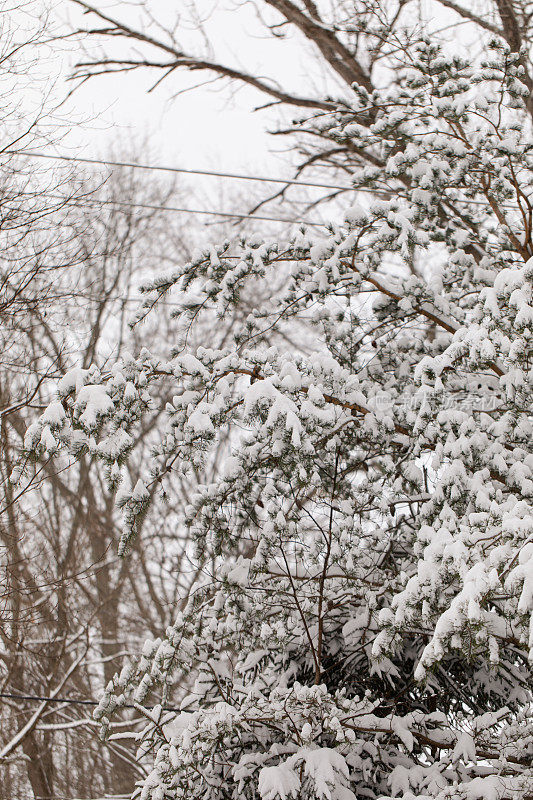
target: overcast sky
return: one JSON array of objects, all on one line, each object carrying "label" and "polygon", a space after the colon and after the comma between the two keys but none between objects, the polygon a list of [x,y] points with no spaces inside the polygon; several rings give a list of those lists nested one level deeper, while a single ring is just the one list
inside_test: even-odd
[{"label": "overcast sky", "polygon": [[[145,138],[150,143],[150,158],[179,165],[236,169],[268,168],[285,175],[284,160],[273,152],[282,148],[282,142],[268,135],[267,130],[275,128],[281,113],[273,108],[253,113],[254,107],[268,101],[268,97],[253,89],[230,87],[227,82],[184,91],[211,78],[207,73],[192,75],[182,71],[173,74],[152,92],[147,92],[160,75],[156,72],[138,70],[134,74],[99,77],[87,82],[73,97],[68,112],[80,120],[85,116],[88,120],[70,133],[68,143],[91,153],[100,152],[121,139],[131,136],[140,141]],[[297,91],[325,92],[328,81],[320,73],[309,49],[293,34],[286,40],[274,40],[259,22],[251,4],[226,0],[217,3],[201,0],[194,5],[203,7],[206,33],[216,44],[216,56],[223,62],[238,65],[256,74],[271,77]],[[136,21],[137,14],[125,2],[113,3],[99,0],[99,8],[109,8],[109,13]],[[152,6],[159,19],[165,20],[181,3],[156,0]],[[60,5],[60,17],[87,24],[90,18],[79,15],[67,1]],[[203,44],[192,30],[185,30],[183,38],[197,52],[202,52]],[[68,50],[62,54],[61,69],[65,75],[78,54]],[[335,88],[331,81],[328,89]]]},{"label": "overcast sky", "polygon": [[[210,74],[175,71],[151,93],[150,88],[160,76],[159,71],[139,70],[133,73],[99,77],[90,80],[74,93],[61,112],[69,130],[58,150],[88,157],[106,157],[112,152],[123,155],[129,152],[145,163],[224,170],[290,177],[294,155],[283,153],[289,141],[267,134],[279,125],[281,112],[289,120],[302,114],[302,110],[275,107],[253,112],[255,107],[269,101],[267,96],[253,89],[222,82],[191,88],[210,79]],[[286,89],[319,97],[341,91],[332,75],[322,72],[312,46],[288,27],[286,39],[274,39],[258,18],[255,5],[247,0],[191,0],[190,8],[200,11],[207,39],[214,43],[213,58],[262,77],[276,80]],[[150,0],[154,16],[164,24],[174,23],[176,13],[181,12],[179,42],[196,54],[205,54],[205,41],[198,29],[198,23],[187,10],[189,0]],[[66,80],[76,60],[83,56],[79,43],[72,39],[65,43],[52,45],[40,71],[57,77],[57,94],[64,92]],[[147,23],[141,12],[142,4],[123,0],[94,0],[99,8],[142,29]],[[98,26],[98,19],[79,13],[79,8],[67,0],[62,0],[52,8],[54,17],[73,27]],[[194,179],[194,185],[215,192],[237,190],[238,182]],[[463,46],[468,32],[464,26],[452,31],[458,46]],[[440,8],[438,26],[457,19],[453,14],[448,18]],[[120,42],[107,39],[109,52],[120,53]],[[425,0],[426,13],[431,20],[431,0]],[[90,38],[89,45],[94,49],[97,41]],[[260,189],[248,184],[248,190]]]}]

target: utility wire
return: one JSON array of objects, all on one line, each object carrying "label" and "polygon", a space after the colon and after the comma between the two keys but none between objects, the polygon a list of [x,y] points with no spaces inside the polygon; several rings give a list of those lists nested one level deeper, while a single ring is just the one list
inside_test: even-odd
[{"label": "utility wire", "polygon": [[14,699],[55,703],[64,703],[89,706],[97,706],[98,702],[92,700],[60,698],[56,697],[53,698],[45,696],[31,695],[27,695],[12,693],[0,693],[0,698]]},{"label": "utility wire", "polygon": [[[117,795],[113,794],[109,794],[100,797],[86,798],[81,798],[77,797],[73,798],[68,798],[54,795],[42,796],[34,796],[33,800],[128,800],[131,796],[130,794],[126,795],[126,794]],[[28,798],[19,798],[22,800],[28,800]],[[10,799],[13,800],[18,800],[20,799],[15,798]]]},{"label": "utility wire", "polygon": [[[63,797],[58,795],[49,795],[47,796],[35,795],[32,800],[130,800],[131,794],[106,794],[105,796],[86,798],[82,798],[78,797],[72,798]],[[20,800],[27,800],[29,798],[20,798]],[[11,800],[19,800],[16,798],[11,798]]]},{"label": "utility wire", "polygon": [[[25,700],[33,702],[46,702],[50,703],[89,706],[95,707],[99,705],[98,701],[86,699],[75,699],[59,697],[53,697],[37,695],[10,693],[0,693],[0,698],[19,700]],[[180,713],[181,709],[164,706],[162,710],[176,713]],[[123,704],[119,708],[137,709],[136,704]],[[155,707],[145,707],[151,711]]]},{"label": "utility wire", "polygon": [[[115,301],[123,303],[134,303],[140,306],[150,299],[147,293],[138,297],[133,297],[126,295],[104,295],[99,297],[86,295],[81,293],[71,294],[67,291],[61,298],[52,297],[51,300],[64,299],[69,299],[82,300],[91,303],[98,303],[102,304],[108,301]],[[164,294],[156,299],[168,306],[184,307],[182,302],[168,300]]]},{"label": "utility wire", "polygon": [[[324,188],[345,191],[365,192],[375,195],[388,197],[394,189],[389,190],[369,187],[359,187],[289,179],[277,178],[265,176],[184,168],[159,165],[148,165],[132,162],[85,158],[72,156],[50,154],[37,151],[28,151],[6,150],[6,154],[32,157],[37,158],[59,160],[68,162],[96,164],[107,166],[129,167],[137,169],[219,177],[224,178],[290,185],[299,185],[309,187]],[[190,213],[217,214],[221,216],[225,216],[285,222],[296,222],[293,220],[281,220],[276,218],[202,211],[191,211]],[[488,201],[462,198],[448,198],[443,193],[442,202],[460,203],[473,205],[486,206],[490,205]],[[511,210],[519,210],[517,206],[502,203],[502,207]],[[320,225],[320,223],[308,222],[305,224]],[[188,211],[185,209],[174,209],[181,211]]]},{"label": "utility wire", "polygon": [[63,198],[59,195],[51,194],[47,194],[46,197],[52,199],[62,200],[64,205],[82,206],[87,205],[103,206],[110,205],[131,208],[139,208],[151,210],[170,211],[191,214],[218,216],[232,219],[246,219],[279,222],[287,224],[303,224],[323,228],[328,226],[324,223],[308,220],[304,220],[284,219],[275,217],[219,211],[206,210],[185,208],[173,206],[163,206],[155,204],[129,202],[109,199],[107,200],[87,197],[79,198]]},{"label": "utility wire", "polygon": [[129,167],[137,169],[217,177],[252,181],[276,183],[287,185],[293,185],[317,188],[323,188],[339,190],[353,190],[354,186],[343,186],[325,183],[300,180],[270,177],[227,172],[203,170],[192,168],[183,168],[159,165],[148,165],[130,162],[88,158],[51,154],[34,151],[26,151],[6,150],[6,154],[27,156],[38,158],[59,160],[78,163],[85,163],[109,166]]}]

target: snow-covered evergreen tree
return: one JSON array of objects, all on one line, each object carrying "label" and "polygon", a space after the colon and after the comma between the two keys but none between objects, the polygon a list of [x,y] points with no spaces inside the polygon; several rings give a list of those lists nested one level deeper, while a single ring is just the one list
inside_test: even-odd
[{"label": "snow-covered evergreen tree", "polygon": [[[346,221],[322,236],[301,230],[287,243],[250,238],[199,254],[192,262],[147,286],[146,314],[167,291],[180,300],[183,335],[164,362],[144,351],[104,372],[95,367],[70,373],[60,382],[58,399],[27,432],[27,452],[37,457],[66,448],[100,457],[117,487],[140,419],[150,407],[158,380],[172,378],[176,387],[159,448],[142,484],[118,489],[125,522],[123,557],[154,492],[164,492],[169,472],[196,470],[225,438],[229,445],[223,476],[199,491],[176,524],[190,527],[204,575],[163,640],[154,641],[111,682],[96,714],[104,726],[123,704],[134,702],[148,722],[140,738],[140,755],[153,758],[152,770],[139,791],[143,800],[290,800],[351,800],[365,798],[522,800],[533,796],[533,732],[531,678],[533,655],[533,454],[532,450],[533,320],[533,140],[523,109],[520,59],[497,45],[479,70],[423,41],[385,93],[358,91],[353,107],[315,119],[323,134],[366,152],[375,165],[360,173],[361,205],[347,210]],[[188,329],[217,317],[233,318],[234,340],[222,349],[188,349]],[[238,313],[240,296],[252,297],[256,286],[284,286],[245,319]],[[181,714],[163,710],[181,702]]]}]

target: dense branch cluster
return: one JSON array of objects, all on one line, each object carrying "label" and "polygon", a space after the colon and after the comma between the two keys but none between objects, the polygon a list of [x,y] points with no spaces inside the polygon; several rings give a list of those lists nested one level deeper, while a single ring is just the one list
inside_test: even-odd
[{"label": "dense branch cluster", "polygon": [[[119,486],[138,423],[151,409],[161,379],[174,384],[159,447],[142,481],[118,488],[125,526],[120,550],[126,555],[154,495],[166,490],[169,474],[198,470],[222,440],[228,450],[222,475],[200,487],[181,517],[193,536],[199,578],[186,606],[163,638],[154,640],[110,682],[97,714],[105,730],[115,711],[132,698],[148,723],[140,736],[140,757],[153,756],[153,767],[140,792],[142,800],[170,798],[319,798],[520,799],[533,796],[531,665],[533,658],[533,462],[531,452],[531,393],[533,346],[532,142],[523,122],[524,85],[520,58],[496,43],[491,58],[476,69],[424,41],[385,94],[359,89],[352,109],[328,117],[328,136],[349,139],[379,164],[361,171],[357,185],[375,188],[381,199],[348,209],[345,222],[321,238],[302,229],[288,243],[248,238],[200,253],[185,266],[148,284],[142,317],[167,293],[176,288],[182,333],[166,361],[145,350],[104,372],[95,367],[70,373],[61,381],[57,400],[26,433],[28,457],[50,456],[62,448],[103,460],[111,483]],[[194,325],[218,318],[230,320],[233,340],[220,348],[188,345]],[[245,316],[237,313],[243,296],[281,282],[283,286]],[[180,715],[162,710],[174,698],[183,698]]]}]

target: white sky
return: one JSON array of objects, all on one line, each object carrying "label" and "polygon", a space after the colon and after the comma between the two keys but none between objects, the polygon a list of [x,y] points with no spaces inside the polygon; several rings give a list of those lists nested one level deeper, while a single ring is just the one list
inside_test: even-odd
[{"label": "white sky", "polygon": [[[306,109],[286,108],[281,112],[275,107],[253,113],[253,108],[272,99],[248,86],[237,89],[226,82],[182,92],[211,78],[211,73],[176,71],[149,94],[149,89],[162,73],[154,70],[138,70],[132,73],[93,78],[76,91],[62,109],[62,116],[67,122],[67,133],[56,150],[86,157],[106,157],[112,152],[123,157],[130,151],[137,159],[146,163],[291,177],[294,155],[283,153],[290,143],[282,137],[272,137],[267,132],[277,128],[282,112],[287,120],[305,114]],[[246,0],[191,0],[192,7],[203,11],[207,38],[216,43],[214,59],[260,76],[276,79],[284,88],[308,95],[336,94],[338,89],[332,76],[321,73],[311,45],[287,27],[288,37],[281,40],[273,38],[258,19],[253,3]],[[157,20],[172,23],[177,12],[182,12],[179,37],[185,48],[198,54],[205,54],[205,44],[187,10],[188,0],[149,0]],[[61,93],[74,62],[84,56],[75,40],[53,45],[41,65],[41,74],[57,76],[57,93]],[[259,190],[257,184],[197,178],[194,185],[213,193],[213,206],[224,206],[224,193]],[[99,8],[136,26],[140,17],[138,5],[122,0],[93,0]],[[54,18],[98,28],[98,19],[80,13],[78,7],[66,0],[62,0],[53,7]],[[120,43],[109,38],[106,45],[110,53],[120,52]],[[459,41],[467,33],[463,27],[455,31]],[[441,7],[442,24],[457,18],[452,14],[448,21]],[[137,52],[150,53],[143,44]],[[428,15],[432,0],[425,0]],[[90,38],[88,46],[95,47],[96,41]],[[30,0],[37,5],[47,0]],[[154,51],[153,55],[160,59],[162,53]]]},{"label": "white sky", "polygon": [[[139,141],[145,139],[150,143],[149,156],[161,163],[207,168],[260,171],[268,170],[287,176],[286,160],[274,152],[281,149],[285,143],[268,135],[267,130],[275,128],[280,115],[275,108],[253,113],[253,107],[269,101],[269,97],[251,88],[242,87],[237,91],[226,82],[181,92],[212,77],[209,73],[190,74],[178,70],[152,92],[147,91],[161,74],[154,70],[140,70],[128,75],[105,76],[93,79],[76,92],[67,108],[70,115],[95,120],[72,130],[66,143],[92,155],[115,145],[118,140],[132,136]],[[217,43],[216,57],[223,62],[241,66],[249,71],[278,78],[280,83],[301,92],[323,93],[326,88],[312,57],[292,35],[291,40],[277,40],[267,35],[256,17],[251,4],[224,0],[209,13],[215,3],[201,0],[194,5],[206,8],[206,33]],[[171,3],[166,0],[156,0],[151,5],[160,20],[173,15],[183,2]],[[99,7],[124,18],[129,10],[127,3],[99,1]],[[60,16],[88,23],[89,17],[83,17],[65,0],[60,8]],[[185,31],[184,38],[197,53],[203,52],[203,44],[192,31]],[[77,54],[69,51],[62,56],[61,69],[66,75]],[[108,46],[117,52],[117,42],[111,41]],[[294,117],[302,112],[295,108]],[[136,21],[133,12],[129,18]]]}]

